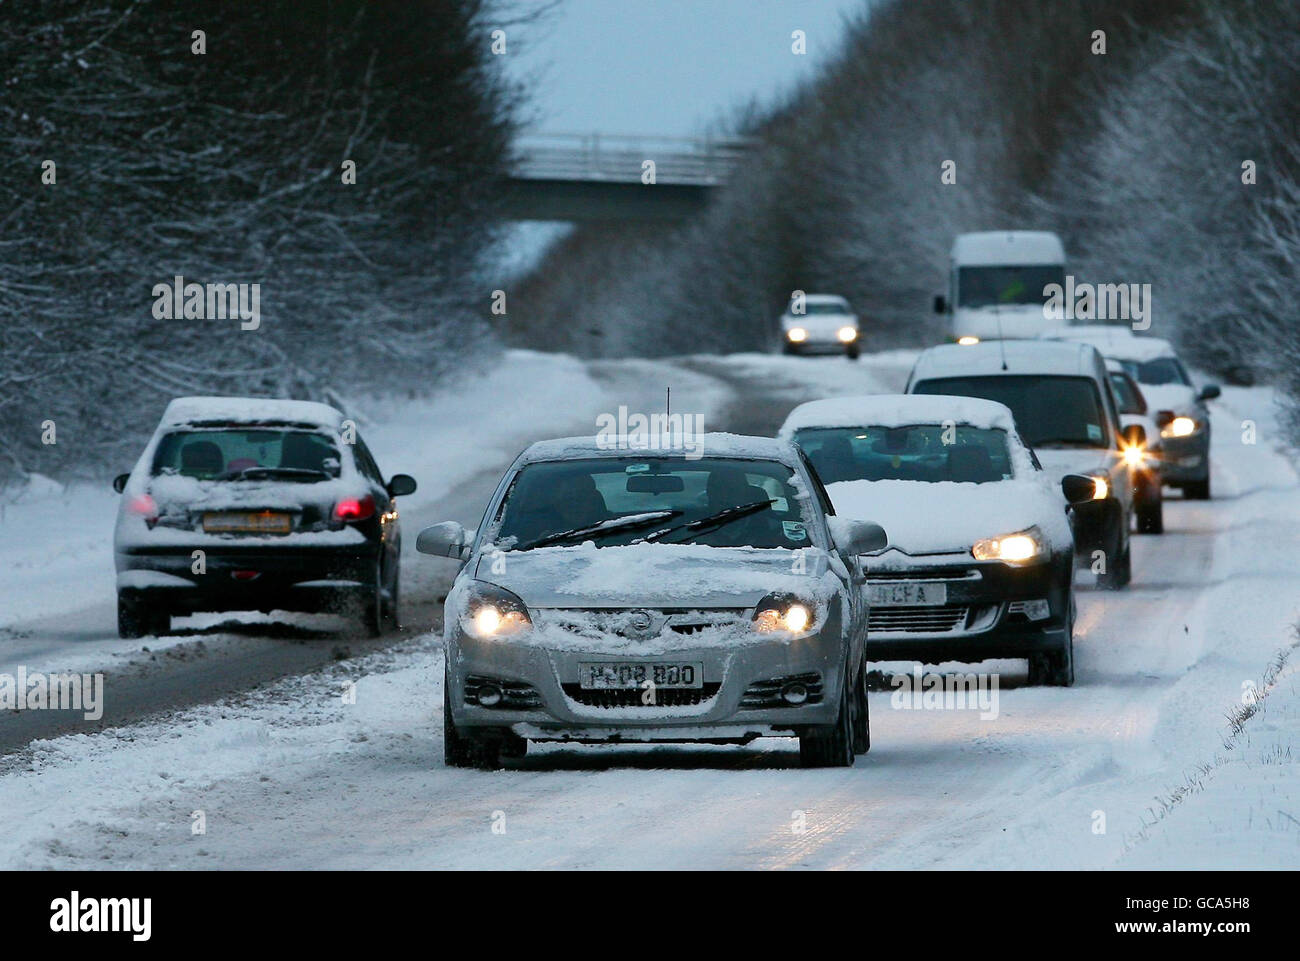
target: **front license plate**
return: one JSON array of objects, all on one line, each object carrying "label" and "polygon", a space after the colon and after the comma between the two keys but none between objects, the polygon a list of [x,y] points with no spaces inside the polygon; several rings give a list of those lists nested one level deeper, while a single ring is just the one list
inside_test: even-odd
[{"label": "front license plate", "polygon": [[911,582],[868,584],[868,600],[871,605],[880,606],[940,606],[947,603],[947,585],[943,583]]},{"label": "front license plate", "polygon": [[228,532],[286,534],[291,531],[290,514],[271,512],[222,512],[220,513],[205,513],[203,517],[203,528],[206,533],[224,533]]},{"label": "front license plate", "polygon": [[578,664],[581,689],[608,690],[640,689],[650,680],[656,688],[673,689],[701,689],[703,672],[701,663],[661,662],[583,662]]}]

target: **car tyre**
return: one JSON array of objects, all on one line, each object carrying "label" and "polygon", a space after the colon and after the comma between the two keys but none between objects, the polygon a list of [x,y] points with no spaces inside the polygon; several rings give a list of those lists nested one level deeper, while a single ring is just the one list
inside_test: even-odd
[{"label": "car tyre", "polygon": [[450,707],[450,679],[446,672],[444,678],[443,709],[444,737],[444,764],[449,767],[472,767],[474,760],[469,740],[461,735],[453,720]]},{"label": "car tyre", "polygon": [[848,359],[856,361],[860,358],[860,346],[854,344],[846,349],[846,355]]},{"label": "car tyre", "polygon": [[388,623],[383,596],[382,563],[377,561],[372,585],[366,588],[362,598],[361,609],[361,618],[363,629],[368,637],[377,638],[382,636]]},{"label": "car tyre", "polygon": [[1125,539],[1123,551],[1117,563],[1108,566],[1106,572],[1097,576],[1097,586],[1102,589],[1109,590],[1119,590],[1131,582],[1131,544]]},{"label": "car tyre", "polygon": [[869,704],[867,696],[867,668],[865,660],[857,674],[857,681],[855,685],[854,695],[855,701],[858,706],[854,720],[853,733],[853,751],[859,755],[868,753],[870,749],[870,737]]},{"label": "car tyre", "polygon": [[1210,479],[1208,475],[1203,480],[1185,483],[1182,487],[1184,498],[1191,500],[1211,500]]},{"label": "car tyre", "polygon": [[397,568],[394,572],[387,602],[383,606],[383,618],[388,629],[394,631],[400,631],[401,627],[400,614],[400,596],[399,592],[400,576],[400,568]]},{"label": "car tyre", "polygon": [[1065,650],[1031,655],[1029,659],[1028,684],[1032,686],[1044,686],[1067,687],[1072,686],[1075,678],[1073,652],[1073,633],[1075,617],[1075,603],[1072,593],[1069,600],[1067,620],[1065,626]]},{"label": "car tyre", "polygon": [[149,609],[139,598],[132,598],[119,593],[117,599],[117,616],[119,637],[123,639],[136,639],[151,635],[162,635],[170,632],[170,614]]},{"label": "car tyre", "polygon": [[1138,532],[1145,534],[1163,534],[1163,498],[1161,488],[1152,480],[1147,480],[1143,494],[1136,506],[1136,519]]},{"label": "car tyre", "polygon": [[855,685],[849,681],[846,670],[841,689],[838,713],[834,723],[828,727],[815,729],[799,736],[801,766],[807,768],[852,766],[855,760],[854,745],[853,702],[852,689]]}]

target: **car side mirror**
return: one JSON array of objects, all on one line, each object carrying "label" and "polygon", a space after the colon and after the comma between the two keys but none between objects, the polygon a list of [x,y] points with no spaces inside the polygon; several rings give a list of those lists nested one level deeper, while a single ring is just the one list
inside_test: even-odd
[{"label": "car side mirror", "polygon": [[845,554],[852,556],[878,551],[888,546],[888,537],[886,531],[879,525],[873,522],[836,517],[829,517],[828,522],[835,545]]},{"label": "car side mirror", "polygon": [[946,298],[941,294],[935,296],[933,302],[933,309],[936,314],[942,314],[947,312],[947,305]]},{"label": "car side mirror", "polygon": [[1141,424],[1133,423],[1124,427],[1121,433],[1124,444],[1129,447],[1135,447],[1140,448],[1145,446],[1147,439],[1145,428]]},{"label": "car side mirror", "polygon": [[112,483],[113,490],[119,494],[123,492],[130,476],[129,472],[117,475],[113,480]]},{"label": "car side mirror", "polygon": [[1068,504],[1075,505],[1093,500],[1096,492],[1096,484],[1093,478],[1081,475],[1070,474],[1063,477],[1061,481],[1061,489]]},{"label": "car side mirror", "polygon": [[1221,389],[1219,385],[1215,384],[1208,384],[1198,393],[1198,400],[1205,401],[1215,399],[1221,397]]},{"label": "car side mirror", "polygon": [[449,521],[436,524],[422,530],[417,537],[416,544],[417,552],[459,559],[464,559],[468,545],[465,528],[457,522]]},{"label": "car side mirror", "polygon": [[1154,419],[1157,427],[1163,429],[1173,422],[1176,416],[1173,411],[1167,410],[1162,410],[1157,412]]},{"label": "car side mirror", "polygon": [[387,483],[386,488],[390,495],[395,497],[408,495],[414,493],[417,488],[417,482],[413,477],[403,474],[394,474]]}]

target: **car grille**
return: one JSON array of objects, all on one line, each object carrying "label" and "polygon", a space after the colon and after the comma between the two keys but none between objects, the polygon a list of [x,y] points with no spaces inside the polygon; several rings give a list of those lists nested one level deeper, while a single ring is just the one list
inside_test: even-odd
[{"label": "car grille", "polygon": [[900,570],[867,570],[866,575],[869,582],[879,582],[951,580],[982,580],[982,575],[978,569],[955,567],[935,567]]},{"label": "car grille", "polygon": [[969,608],[964,605],[943,605],[939,606],[915,606],[875,607],[871,609],[868,624],[868,633],[950,633],[960,631],[966,624]]},{"label": "car grille", "polygon": [[562,688],[567,697],[584,706],[607,709],[629,707],[663,708],[701,705],[712,700],[720,689],[720,683],[706,683],[699,689],[656,689],[654,704],[642,704],[642,689],[620,690],[596,690],[584,689],[578,684],[563,684]]}]

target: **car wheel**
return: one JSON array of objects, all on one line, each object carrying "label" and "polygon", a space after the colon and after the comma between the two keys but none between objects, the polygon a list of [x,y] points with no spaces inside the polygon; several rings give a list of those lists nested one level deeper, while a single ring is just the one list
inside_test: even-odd
[{"label": "car wheel", "polygon": [[119,637],[123,639],[136,639],[151,635],[160,636],[170,632],[170,615],[164,612],[160,612],[149,609],[139,598],[132,598],[119,593],[117,599],[117,616]]},{"label": "car wheel", "polygon": [[1136,506],[1136,513],[1137,529],[1139,533],[1150,534],[1158,534],[1163,533],[1163,497],[1159,485],[1149,479],[1144,486],[1143,496]]},{"label": "car wheel", "polygon": [[473,762],[470,750],[470,746],[466,739],[460,734],[453,721],[450,708],[450,689],[446,678],[444,682],[443,707],[444,737],[444,764],[449,767],[471,767]]},{"label": "car wheel", "polygon": [[400,597],[399,593],[400,575],[400,568],[395,561],[394,571],[387,601],[383,606],[384,620],[389,630],[399,631],[401,627],[400,616]]},{"label": "car wheel", "polygon": [[856,344],[846,349],[846,356],[851,360],[858,360],[860,356],[860,347]]},{"label": "car wheel", "polygon": [[1127,585],[1131,579],[1131,544],[1120,531],[1120,539],[1124,541],[1123,550],[1116,563],[1107,565],[1106,572],[1097,576],[1097,586],[1102,589],[1111,590],[1117,590]]},{"label": "car wheel", "polygon": [[377,561],[372,584],[366,588],[362,599],[361,610],[361,618],[363,629],[368,637],[375,638],[381,637],[387,625],[387,620],[385,613],[382,588],[382,564]]},{"label": "car wheel", "polygon": [[1073,633],[1075,617],[1075,601],[1071,593],[1065,627],[1065,650],[1031,655],[1029,660],[1028,683],[1033,686],[1053,686],[1068,687],[1073,685],[1075,679],[1073,653]]},{"label": "car wheel", "polygon": [[1185,483],[1182,488],[1185,499],[1194,500],[1211,500],[1210,481],[1208,474],[1204,480]]},{"label": "car wheel", "polygon": [[854,720],[853,741],[853,749],[856,754],[864,754],[870,751],[869,705],[867,694],[866,676],[867,672],[865,658],[857,676],[857,681],[854,692],[854,697],[858,707]]},{"label": "car wheel", "polygon": [[805,768],[824,767],[851,767],[855,761],[854,744],[852,683],[847,676],[847,671],[841,687],[838,713],[834,723],[827,728],[812,731],[800,736],[800,765]]}]

